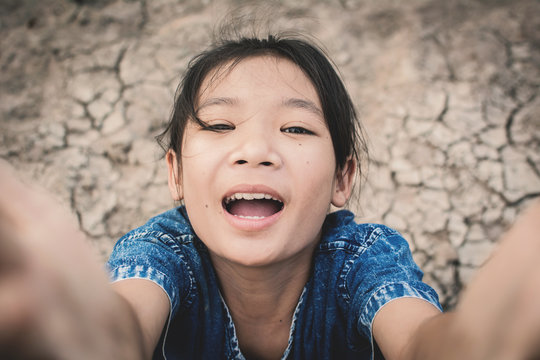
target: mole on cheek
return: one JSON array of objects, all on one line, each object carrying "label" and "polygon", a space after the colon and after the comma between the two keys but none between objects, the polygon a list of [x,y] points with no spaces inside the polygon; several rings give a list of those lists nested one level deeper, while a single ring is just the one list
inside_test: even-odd
[{"label": "mole on cheek", "polygon": [[208,208],[208,204],[205,204],[205,208]]}]

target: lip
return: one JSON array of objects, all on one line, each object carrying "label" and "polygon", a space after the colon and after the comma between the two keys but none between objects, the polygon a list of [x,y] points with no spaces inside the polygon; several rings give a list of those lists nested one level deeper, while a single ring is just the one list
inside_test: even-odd
[{"label": "lip", "polygon": [[239,217],[231,214],[224,208],[223,214],[228,223],[239,230],[248,231],[258,231],[263,230],[271,226],[279,220],[286,206],[282,195],[274,189],[266,185],[258,184],[250,185],[252,184],[243,184],[232,187],[222,196],[222,205],[224,199],[236,193],[261,193],[268,194],[282,202],[283,206],[281,210],[274,214],[260,219],[248,219]]}]

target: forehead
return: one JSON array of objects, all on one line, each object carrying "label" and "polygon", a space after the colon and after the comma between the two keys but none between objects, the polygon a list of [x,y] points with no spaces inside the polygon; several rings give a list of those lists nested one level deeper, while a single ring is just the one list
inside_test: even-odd
[{"label": "forehead", "polygon": [[210,97],[227,97],[234,93],[240,96],[244,93],[256,91],[265,92],[272,91],[285,97],[294,95],[305,98],[313,102],[320,108],[319,96],[312,82],[299,66],[285,58],[273,55],[258,55],[240,59],[232,60],[217,66],[206,75],[199,89],[197,99],[198,106]]}]

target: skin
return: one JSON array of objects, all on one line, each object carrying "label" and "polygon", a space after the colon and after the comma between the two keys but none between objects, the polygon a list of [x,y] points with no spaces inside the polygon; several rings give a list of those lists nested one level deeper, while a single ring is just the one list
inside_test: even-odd
[{"label": "skin", "polygon": [[[201,94],[201,115],[209,122],[234,121],[234,129],[219,133],[208,132],[189,124],[183,147],[182,168],[173,152],[168,153],[169,185],[173,199],[184,198],[195,229],[208,246],[238,333],[243,352],[250,358],[279,358],[285,347],[293,309],[307,278],[310,256],[320,236],[320,229],[308,225],[312,221],[320,224],[330,205],[342,206],[350,194],[355,162],[349,161],[346,169],[336,172],[327,128],[310,103],[321,108],[313,89],[301,71],[289,62],[272,58],[249,58],[229,72],[222,75]],[[0,164],[0,187],[3,191],[0,201],[0,358],[25,359],[150,359],[167,319],[171,305],[163,290],[150,281],[137,279],[119,281],[109,286],[83,235],[59,206],[41,192],[21,184],[9,170]],[[538,359],[540,334],[539,292],[540,272],[540,202],[536,202],[503,238],[499,248],[466,290],[455,312],[441,315],[432,305],[417,299],[397,299],[384,306],[375,317],[373,327],[374,338],[388,360],[436,359],[511,360]],[[223,196],[236,189],[239,182],[243,192],[253,183],[275,192],[284,202],[284,211],[273,221],[229,221],[221,205]],[[219,235],[204,227],[204,216],[212,216],[213,224],[219,224]],[[302,125],[314,134],[299,134],[297,130],[285,130]],[[219,145],[219,151],[209,151],[208,143]],[[210,100],[225,97],[236,99],[232,102]],[[285,97],[309,102],[283,101]],[[206,178],[215,179],[215,185],[206,183]],[[299,180],[303,175],[309,182]]]}]

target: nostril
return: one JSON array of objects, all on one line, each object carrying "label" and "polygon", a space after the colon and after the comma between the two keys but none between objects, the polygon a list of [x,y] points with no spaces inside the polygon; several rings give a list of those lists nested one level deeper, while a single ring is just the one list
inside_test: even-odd
[{"label": "nostril", "polygon": [[[257,164],[264,166],[272,166],[273,164],[273,162],[269,161],[262,161],[264,162],[260,162]],[[241,159],[240,160],[236,160],[235,163],[236,164],[240,165],[249,163],[249,161]]]}]

